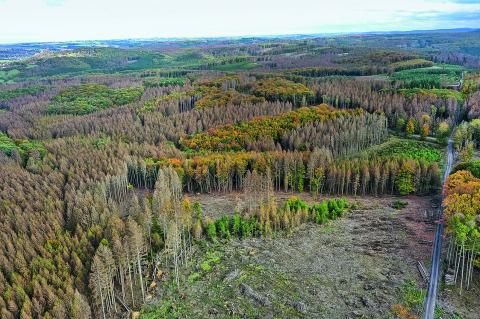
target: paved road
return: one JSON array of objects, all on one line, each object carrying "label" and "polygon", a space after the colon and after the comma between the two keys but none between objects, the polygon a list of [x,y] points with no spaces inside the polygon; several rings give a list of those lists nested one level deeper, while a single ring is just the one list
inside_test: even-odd
[{"label": "paved road", "polygon": [[[443,205],[442,205],[438,219],[438,220],[433,247],[432,258],[432,264],[431,269],[428,289],[425,301],[424,318],[427,319],[434,319],[434,315],[439,277],[441,258],[442,240],[444,225],[442,216],[443,214]],[[450,138],[448,142],[447,153],[447,161],[443,178],[442,197],[443,198],[445,181],[451,171],[454,159],[454,152],[452,139]]]}]

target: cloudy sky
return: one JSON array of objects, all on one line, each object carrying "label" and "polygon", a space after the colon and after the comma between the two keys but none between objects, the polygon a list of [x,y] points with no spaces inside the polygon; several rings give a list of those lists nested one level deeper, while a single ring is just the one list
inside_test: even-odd
[{"label": "cloudy sky", "polygon": [[0,43],[102,39],[168,37],[197,37],[318,33],[434,29],[445,28],[480,27],[480,0],[285,0],[77,0],[0,0]]}]

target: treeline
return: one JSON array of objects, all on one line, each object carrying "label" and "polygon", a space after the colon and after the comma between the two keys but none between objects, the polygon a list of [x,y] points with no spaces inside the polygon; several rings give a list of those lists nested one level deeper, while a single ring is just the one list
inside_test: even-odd
[{"label": "treeline", "polygon": [[463,122],[458,125],[455,129],[453,134],[453,138],[454,146],[458,153],[460,161],[465,162],[469,162],[472,158],[474,154],[475,149],[480,148],[480,119],[474,119],[469,122]]},{"label": "treeline", "polygon": [[480,91],[478,91],[469,96],[467,100],[468,114],[468,119],[475,119],[480,118]]},{"label": "treeline", "polygon": [[464,289],[469,290],[472,285],[474,266],[480,267],[480,260],[478,257],[480,254],[480,203],[478,200],[480,192],[480,180],[470,172],[465,170],[459,170],[447,178],[445,185],[445,197],[443,203],[445,205],[444,216],[447,222],[447,230],[451,235],[447,255],[448,265],[454,272],[454,282],[459,285],[460,292]]},{"label": "treeline", "polygon": [[301,83],[297,83],[277,76],[276,77],[258,78],[243,75],[241,76],[236,75],[234,76],[223,76],[211,78],[207,76],[198,80],[193,82],[193,86],[189,86],[173,95],[162,97],[160,99],[174,99],[175,97],[194,98],[194,105],[191,107],[204,107],[223,106],[232,104],[237,105],[252,103],[261,103],[267,100],[273,102],[291,102],[295,107],[308,105],[315,102],[313,93],[308,87]]},{"label": "treeline", "polygon": [[213,86],[201,86],[195,90],[195,91],[198,98],[195,103],[195,107],[200,108],[219,106],[233,105],[252,104],[262,103],[266,100],[264,98],[248,94],[240,93],[232,88],[228,89],[224,89]]},{"label": "treeline", "polygon": [[292,110],[292,106],[288,103],[273,103],[267,102],[255,105],[249,104],[239,106],[231,105],[220,107],[207,108],[180,113],[179,105],[175,102],[163,104],[158,112],[141,115],[137,114],[135,107],[115,108],[92,114],[79,118],[75,118],[51,125],[49,135],[56,138],[82,134],[104,134],[114,137],[122,137],[130,142],[156,144],[168,140],[178,143],[182,136],[210,129],[216,126],[252,119],[257,116],[278,114]]},{"label": "treeline", "polygon": [[129,182],[138,187],[152,188],[159,167],[173,167],[182,178],[183,188],[188,192],[227,192],[244,189],[246,176],[251,172],[255,171],[267,175],[275,191],[298,192],[308,191],[314,194],[337,195],[363,195],[408,194],[412,193],[423,194],[437,191],[440,185],[439,175],[440,171],[437,163],[403,158],[394,155],[381,157],[355,158],[344,160],[333,160],[332,153],[325,149],[317,149],[310,153],[290,152],[269,152],[263,153],[249,152],[213,154],[188,158],[182,160],[165,158],[158,161],[149,160],[145,162],[129,163],[128,168]]},{"label": "treeline", "polygon": [[415,94],[411,96],[407,96],[397,92],[396,88],[388,82],[338,78],[336,79],[324,79],[320,80],[313,86],[317,99],[336,107],[343,108],[347,108],[364,107],[368,112],[382,111],[388,119],[389,127],[395,127],[399,119],[406,121],[412,117],[418,122],[422,122],[422,115],[430,115],[432,122],[432,132],[441,121],[446,120],[453,121],[457,111],[462,107],[456,98],[450,97],[439,97],[432,95]]},{"label": "treeline", "polygon": [[389,68],[393,71],[399,71],[413,69],[429,67],[433,66],[433,62],[423,59],[409,59],[411,60],[407,60],[395,62],[389,65]]},{"label": "treeline", "polygon": [[26,95],[35,95],[45,90],[47,88],[43,86],[37,86],[33,85],[31,86],[14,88],[14,89],[1,90],[0,93],[0,103],[9,100],[20,97]]},{"label": "treeline", "polygon": [[176,77],[168,77],[166,78],[147,78],[147,79],[143,81],[143,85],[147,88],[157,87],[178,86],[182,86],[184,85],[186,81],[184,78]]},{"label": "treeline", "polygon": [[383,142],[387,136],[386,118],[379,114],[367,114],[362,109],[348,110],[340,110],[331,108],[326,105],[311,108],[303,108],[274,116],[260,117],[247,122],[243,121],[237,124],[216,127],[206,132],[196,134],[181,140],[181,144],[188,149],[197,150],[224,151],[255,150],[261,151],[278,150],[312,150],[316,147],[324,147],[328,149],[335,155],[346,155]]},{"label": "treeline", "polygon": [[291,197],[279,208],[272,198],[260,207],[253,216],[242,216],[237,212],[232,216],[224,216],[214,221],[208,221],[205,225],[205,231],[207,238],[214,242],[221,240],[229,240],[232,238],[240,238],[242,239],[254,236],[270,236],[275,232],[286,230],[288,231],[304,223],[310,222],[320,224],[325,224],[330,220],[334,220],[344,215],[349,205],[345,199],[334,199],[321,201],[310,206],[305,202],[296,197]]},{"label": "treeline", "polygon": [[371,66],[367,66],[360,68],[357,67],[353,68],[349,68],[340,66],[338,67],[330,67],[326,66],[324,67],[312,67],[296,70],[291,71],[293,74],[298,75],[310,77],[315,77],[338,76],[366,76],[379,74],[386,73],[389,69],[386,67]]}]

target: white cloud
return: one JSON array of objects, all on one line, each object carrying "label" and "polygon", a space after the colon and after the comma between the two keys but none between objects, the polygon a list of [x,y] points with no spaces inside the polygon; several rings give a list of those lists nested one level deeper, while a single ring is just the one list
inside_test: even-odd
[{"label": "white cloud", "polygon": [[444,17],[450,15],[460,16],[464,13],[480,12],[480,3],[459,3],[463,1],[404,0],[398,1],[371,0],[367,1],[345,0],[326,1],[312,0],[246,0],[240,1],[216,0],[138,0],[134,1],[108,0],[5,0],[0,0],[0,38],[0,42],[37,41],[41,40],[46,41],[140,37],[183,37],[304,33],[342,32],[425,29],[455,27],[480,27],[480,22],[469,20],[454,24]]}]

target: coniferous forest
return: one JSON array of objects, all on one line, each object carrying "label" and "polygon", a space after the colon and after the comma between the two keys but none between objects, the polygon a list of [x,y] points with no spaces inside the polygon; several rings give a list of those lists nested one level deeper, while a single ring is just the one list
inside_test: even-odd
[{"label": "coniferous forest", "polygon": [[[279,282],[288,287],[287,279],[272,284],[275,294],[259,293],[260,287],[241,281],[264,272],[266,278],[280,275],[250,261],[241,272],[228,274],[218,285],[234,282],[232,290],[219,290],[203,302],[191,300],[201,293],[192,289],[226,267],[226,251],[233,245],[281,242],[306,229],[319,229],[327,233],[362,210],[362,201],[394,203],[386,210],[400,215],[407,203],[432,200],[445,209],[445,270],[458,299],[468,295],[477,310],[480,297],[480,151],[480,32],[440,32],[372,35],[363,36],[289,37],[159,41],[41,51],[33,56],[0,60],[0,317],[5,319],[50,318],[248,318],[267,317],[265,310],[250,310],[251,304],[273,311],[273,318],[318,318],[321,311],[302,302],[276,304]],[[397,285],[402,299],[379,299],[388,309],[378,317],[413,318],[420,316],[425,291],[408,282]],[[226,211],[209,209],[200,199],[243,198]],[[454,168],[442,191],[448,146],[451,137],[455,156]],[[214,298],[232,291],[239,293],[227,303]],[[375,236],[373,232],[351,229],[353,235]],[[380,226],[381,216],[375,229],[394,226]],[[429,258],[431,241],[425,255]]]}]

